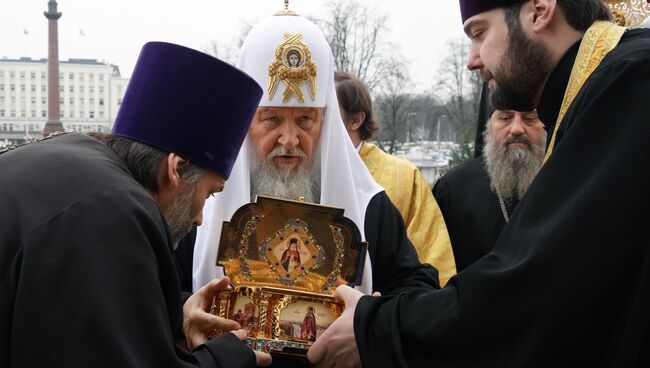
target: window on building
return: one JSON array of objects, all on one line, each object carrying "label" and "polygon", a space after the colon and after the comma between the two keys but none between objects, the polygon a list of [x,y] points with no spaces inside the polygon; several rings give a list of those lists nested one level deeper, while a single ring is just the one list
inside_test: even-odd
[{"label": "window on building", "polygon": [[10,91],[15,91],[15,85],[14,84],[10,84]]},{"label": "window on building", "polygon": [[71,97],[69,100],[69,104],[72,105],[74,105],[74,98]]},{"label": "window on building", "polygon": [[85,79],[85,73],[80,73],[79,75],[79,79],[80,81],[84,81]]},{"label": "window on building", "polygon": [[35,118],[36,116],[36,110],[32,110],[31,113],[31,117]]},{"label": "window on building", "polygon": [[74,74],[73,73],[69,73],[69,80],[74,80]]},{"label": "window on building", "polygon": [[122,102],[122,99],[121,98],[117,98],[117,105],[120,106]]},{"label": "window on building", "polygon": [[5,110],[1,109],[3,110],[0,110],[0,117],[4,117],[5,115]]},{"label": "window on building", "polygon": [[36,98],[35,96],[31,96],[31,103],[34,104],[36,103]]},{"label": "window on building", "polygon": [[62,97],[60,97],[60,105],[63,105],[64,103],[64,98]]},{"label": "window on building", "polygon": [[89,88],[89,93],[92,94],[94,93],[94,88],[95,87],[91,86]]},{"label": "window on building", "polygon": [[35,72],[31,72],[30,74],[30,78],[33,79],[37,78],[36,77],[36,73]]},{"label": "window on building", "polygon": [[16,114],[15,110],[12,110],[11,113],[10,117],[15,117],[16,115]]},{"label": "window on building", "polygon": [[15,73],[16,72],[12,71],[10,73],[10,78],[13,78],[11,79],[15,78]]},{"label": "window on building", "polygon": [[25,118],[26,116],[26,112],[23,110],[21,110],[21,118]]},{"label": "window on building", "polygon": [[23,84],[21,84],[21,92],[25,92],[26,88],[27,87]]},{"label": "window on building", "polygon": [[103,111],[99,111],[99,118],[102,119],[104,118],[104,113]]},{"label": "window on building", "polygon": [[94,118],[94,111],[89,111],[89,118],[92,119]]},{"label": "window on building", "polygon": [[25,79],[25,72],[23,71],[20,72],[20,77],[21,79]]},{"label": "window on building", "polygon": [[42,97],[41,100],[41,104],[44,105],[46,104],[46,97]]},{"label": "window on building", "polygon": [[99,81],[103,81],[104,79],[104,75],[102,74],[100,74],[98,75]]},{"label": "window on building", "polygon": [[104,92],[104,87],[100,86],[99,88],[99,92],[102,96]]},{"label": "window on building", "polygon": [[0,83],[0,91],[4,91],[5,88],[3,83]]},{"label": "window on building", "polygon": [[83,85],[79,87],[79,89],[80,93],[81,93],[83,94],[85,89]]},{"label": "window on building", "polygon": [[69,117],[72,118],[74,118],[74,111],[70,111],[69,113]]},{"label": "window on building", "polygon": [[41,72],[40,76],[41,74],[41,79],[46,79],[46,73],[45,72]]},{"label": "window on building", "polygon": [[47,116],[47,114],[45,110],[42,110],[41,113],[41,117],[46,118]]},{"label": "window on building", "polygon": [[46,87],[47,86],[43,85],[41,87],[41,92],[44,92],[42,93],[46,92]]},{"label": "window on building", "polygon": [[3,131],[7,131],[8,129],[8,125],[7,123],[3,123],[2,125],[2,129]]},{"label": "window on building", "polygon": [[0,78],[4,78],[4,70],[0,70]]},{"label": "window on building", "polygon": [[33,92],[36,92],[36,86],[32,84],[30,89],[32,93]]},{"label": "window on building", "polygon": [[99,98],[99,105],[102,106],[104,105],[104,100],[103,98]]},{"label": "window on building", "polygon": [[69,86],[69,92],[72,93],[74,92],[74,86],[70,85],[72,86]]},{"label": "window on building", "polygon": [[62,73],[59,73],[59,78],[62,79],[64,78],[64,73],[60,72]]}]

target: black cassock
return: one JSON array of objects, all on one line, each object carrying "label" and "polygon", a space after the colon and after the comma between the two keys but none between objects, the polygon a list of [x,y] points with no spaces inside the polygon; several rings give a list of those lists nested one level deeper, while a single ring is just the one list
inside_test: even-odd
[{"label": "black cassock", "polygon": [[[491,252],[451,279],[443,290],[406,292],[396,297],[361,297],[355,313],[355,333],[362,360],[367,367],[532,367],[565,366],[594,367],[650,367],[650,135],[650,30],[629,30],[585,83],[566,113],[555,150],[521,201]],[[546,84],[538,110],[543,122],[555,121],[578,47],[577,43],[562,58]]]},{"label": "black cassock", "polygon": [[158,206],[147,192],[138,184],[113,152],[97,140],[82,135],[71,134],[24,146],[0,155],[0,334],[0,367],[225,367],[249,367],[255,365],[255,356],[248,347],[231,334],[210,340],[192,353],[176,348],[182,325],[182,301],[169,233]]},{"label": "black cassock", "polygon": [[[443,215],[450,238],[458,273],[491,251],[505,224],[505,219],[502,212],[497,195],[490,189],[490,182],[482,157],[477,157],[450,170],[435,183],[433,193]],[[516,206],[516,201],[503,201],[507,212],[510,217]]]}]

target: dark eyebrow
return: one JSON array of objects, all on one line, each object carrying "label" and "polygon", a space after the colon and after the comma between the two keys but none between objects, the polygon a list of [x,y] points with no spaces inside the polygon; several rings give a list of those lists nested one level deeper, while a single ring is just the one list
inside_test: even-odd
[{"label": "dark eyebrow", "polygon": [[471,28],[476,25],[484,24],[486,23],[485,19],[473,19],[475,20],[470,20],[464,27],[464,31],[467,36],[470,37],[471,37],[470,33],[469,33]]}]

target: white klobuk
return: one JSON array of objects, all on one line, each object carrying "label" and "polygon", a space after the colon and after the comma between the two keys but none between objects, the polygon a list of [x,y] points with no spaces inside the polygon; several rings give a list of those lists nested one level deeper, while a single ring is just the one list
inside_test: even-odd
[{"label": "white klobuk", "polygon": [[[262,21],[252,28],[243,45],[237,65],[241,69],[253,77],[265,90],[259,106],[284,107],[313,107],[326,108],[314,166],[321,174],[320,204],[344,208],[344,215],[356,223],[365,241],[364,218],[368,204],[372,197],[383,190],[374,180],[355,149],[341,120],[334,84],[334,61],[327,41],[316,25],[303,17],[292,15],[276,15]],[[223,276],[223,270],[215,265],[223,221],[229,221],[237,209],[251,200],[250,172],[251,162],[256,158],[249,136],[244,142],[224,191],[207,200],[203,212],[203,223],[198,229],[193,262],[193,289],[196,290],[214,278]],[[367,256],[360,290],[366,293],[372,292],[372,273],[370,260]]]}]

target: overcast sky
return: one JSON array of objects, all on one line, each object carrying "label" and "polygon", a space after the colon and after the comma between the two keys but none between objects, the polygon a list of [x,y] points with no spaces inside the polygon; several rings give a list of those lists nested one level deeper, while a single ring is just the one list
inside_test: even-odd
[{"label": "overcast sky", "polygon": [[[243,23],[253,24],[283,8],[283,0],[103,0],[58,0],[58,10],[64,14],[59,21],[59,55],[62,60],[73,58],[92,58],[118,65],[124,77],[129,77],[142,45],[148,41],[168,41],[201,50],[208,50],[212,41],[231,42],[237,37]],[[363,0],[375,5],[389,17],[389,37],[407,57],[410,63],[410,69],[419,89],[429,89],[433,83],[435,71],[440,62],[446,40],[463,37],[458,0]],[[43,14],[47,7],[48,0],[0,0],[0,58],[16,58],[24,56],[40,59],[47,57],[47,21]],[[290,0],[290,8],[302,15],[323,19],[327,13],[327,0]]]}]

